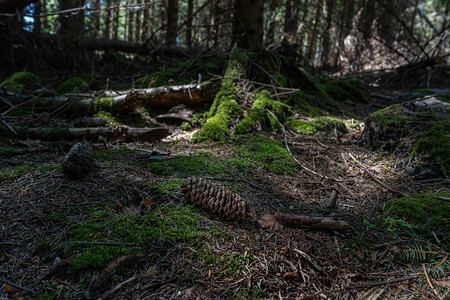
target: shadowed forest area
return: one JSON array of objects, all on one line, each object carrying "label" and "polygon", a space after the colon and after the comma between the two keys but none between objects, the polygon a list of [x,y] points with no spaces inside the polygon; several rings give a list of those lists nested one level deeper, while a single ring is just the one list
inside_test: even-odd
[{"label": "shadowed forest area", "polygon": [[249,0],[0,0],[0,299],[442,299],[450,298],[450,53],[448,0]]}]

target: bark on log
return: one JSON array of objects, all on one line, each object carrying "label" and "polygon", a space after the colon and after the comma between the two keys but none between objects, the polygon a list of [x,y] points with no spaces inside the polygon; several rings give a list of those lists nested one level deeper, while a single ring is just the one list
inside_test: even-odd
[{"label": "bark on log", "polygon": [[[212,101],[220,86],[214,83],[206,82],[202,84],[192,84],[177,86],[164,86],[146,89],[137,89],[118,92],[107,92],[100,96],[85,93],[44,98],[33,101],[33,108],[42,110],[51,111],[58,109],[62,109],[71,114],[88,114],[100,109],[104,109],[118,113],[131,112],[135,109],[144,106],[149,106],[157,108],[166,107],[171,107],[176,105],[183,104],[190,106]],[[17,105],[28,100],[28,98],[13,96],[11,100],[12,105]],[[103,102],[98,98],[111,98],[110,101]]]},{"label": "bark on log", "polygon": [[327,217],[314,217],[302,215],[296,215],[278,212],[273,215],[267,214],[262,217],[259,221],[260,225],[265,228],[275,229],[281,229],[285,226],[296,227],[310,228],[317,229],[324,229],[338,231],[345,231],[351,228],[348,223],[344,221],[337,220]]},{"label": "bark on log", "polygon": [[[89,141],[98,141],[99,137],[102,137],[114,141],[120,140],[121,141],[130,141],[153,142],[162,139],[170,134],[170,131],[166,128],[159,127],[157,128],[127,128],[125,127],[121,128],[101,127],[79,128],[46,127],[48,128],[32,128],[16,130],[17,134],[15,137],[35,139],[39,139],[48,141],[65,139],[68,140],[73,140],[85,138]],[[13,134],[9,131],[5,131],[1,134],[9,135]]]}]

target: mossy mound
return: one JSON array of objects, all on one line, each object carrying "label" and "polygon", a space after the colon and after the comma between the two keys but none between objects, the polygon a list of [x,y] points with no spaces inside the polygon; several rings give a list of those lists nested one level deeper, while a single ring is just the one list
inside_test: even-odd
[{"label": "mossy mound", "polygon": [[273,99],[270,94],[267,90],[262,90],[261,92],[257,93],[255,97],[256,99],[252,106],[251,110],[248,112],[248,116],[244,119],[239,122],[235,129],[235,134],[240,134],[245,133],[254,128],[258,122],[264,122],[264,120],[269,120],[267,122],[271,129],[275,130],[277,132],[281,132],[280,122],[283,123],[286,119],[286,114],[292,113],[292,109],[287,105],[279,101]]},{"label": "mossy mound", "polygon": [[446,198],[450,198],[450,194],[414,194],[407,197],[403,197],[397,200],[392,200],[387,202],[383,213],[384,217],[388,217],[403,220],[416,226],[417,231],[424,234],[429,234],[433,231],[442,235],[448,245],[450,242],[450,203],[439,199],[439,197]]},{"label": "mossy mound", "polygon": [[243,139],[246,141],[241,145],[234,147],[235,155],[226,161],[239,170],[252,173],[255,172],[262,168],[279,175],[290,174],[297,174],[300,170],[299,166],[298,166],[282,143],[272,140],[261,134],[243,136],[239,139]]},{"label": "mossy mound", "polygon": [[370,91],[367,85],[362,81],[358,79],[337,80],[330,78],[322,79],[319,85],[320,89],[321,88],[331,97],[336,101],[342,101],[349,100],[353,102],[366,102],[370,96]]},{"label": "mossy mound", "polygon": [[12,75],[8,78],[1,84],[7,91],[14,92],[21,92],[38,88],[42,86],[40,81],[38,77],[34,74],[30,72],[23,71],[21,72],[17,72]]},{"label": "mossy mound", "polygon": [[314,134],[320,131],[328,131],[333,129],[337,129],[340,133],[346,133],[347,129],[346,125],[344,121],[340,119],[332,117],[319,117],[315,118],[312,118],[306,121],[293,118],[289,118],[287,122],[292,129],[298,133],[303,134],[309,135]]},{"label": "mossy mound", "polygon": [[89,84],[83,79],[80,77],[76,76],[74,77],[68,78],[68,79],[57,86],[55,90],[59,94],[71,93],[75,93],[87,90],[89,88]]},{"label": "mossy mound", "polygon": [[152,161],[141,164],[140,168],[147,168],[151,172],[158,175],[164,175],[169,176],[176,175],[180,176],[205,175],[209,175],[211,176],[224,173],[225,169],[225,164],[209,152],[201,152],[194,155],[186,156],[179,156],[163,161]]},{"label": "mossy mound", "polygon": [[[90,221],[81,225],[76,226],[68,232],[66,242],[57,247],[56,252],[66,257],[77,254],[70,262],[68,270],[70,274],[76,274],[81,271],[98,270],[104,267],[114,259],[119,256],[127,254],[133,251],[143,252],[150,242],[163,238],[166,241],[182,241],[197,240],[211,235],[201,228],[202,217],[195,208],[189,205],[170,205],[155,210],[146,215],[133,214],[127,215],[116,215],[112,210],[101,207],[87,211],[70,212],[89,216]],[[114,240],[118,245],[112,245],[96,243],[110,241],[110,233],[114,233]],[[51,219],[55,222],[65,220],[64,216],[58,215]]]},{"label": "mossy mound", "polygon": [[444,120],[440,121],[432,122],[427,132],[421,133],[415,140],[413,144],[413,156],[418,155],[423,155],[431,165],[439,168],[444,173],[450,171],[450,120]]}]

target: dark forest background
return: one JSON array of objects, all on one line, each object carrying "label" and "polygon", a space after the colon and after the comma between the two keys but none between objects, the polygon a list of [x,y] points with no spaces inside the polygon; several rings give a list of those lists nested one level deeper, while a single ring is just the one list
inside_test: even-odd
[{"label": "dark forest background", "polygon": [[325,0],[321,1],[305,0],[282,1],[278,0],[262,1],[225,0],[188,1],[168,0],[157,1],[135,0],[44,0],[40,1],[20,0],[9,1],[1,0],[0,5],[1,77],[25,69],[31,71],[49,71],[57,69],[67,69],[83,71],[101,67],[100,60],[108,62],[118,59],[118,52],[123,60],[134,59],[150,63],[159,54],[165,53],[171,56],[185,56],[194,55],[206,49],[227,50],[236,42],[245,49],[262,48],[274,43],[284,42],[290,44],[302,58],[305,65],[339,73],[356,72],[387,69],[437,56],[448,60],[449,48],[448,32],[449,24],[449,1],[375,0]]}]

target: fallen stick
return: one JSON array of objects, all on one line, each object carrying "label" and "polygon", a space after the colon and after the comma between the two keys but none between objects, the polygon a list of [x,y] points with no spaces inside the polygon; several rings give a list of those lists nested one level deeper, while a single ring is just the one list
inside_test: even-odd
[{"label": "fallen stick", "polygon": [[259,221],[258,221],[262,227],[272,229],[281,229],[285,226],[294,227],[300,227],[316,229],[324,229],[338,231],[345,231],[351,229],[348,223],[344,221],[338,220],[328,217],[314,217],[302,215],[297,215],[277,212],[273,215],[267,214],[261,217]]}]

